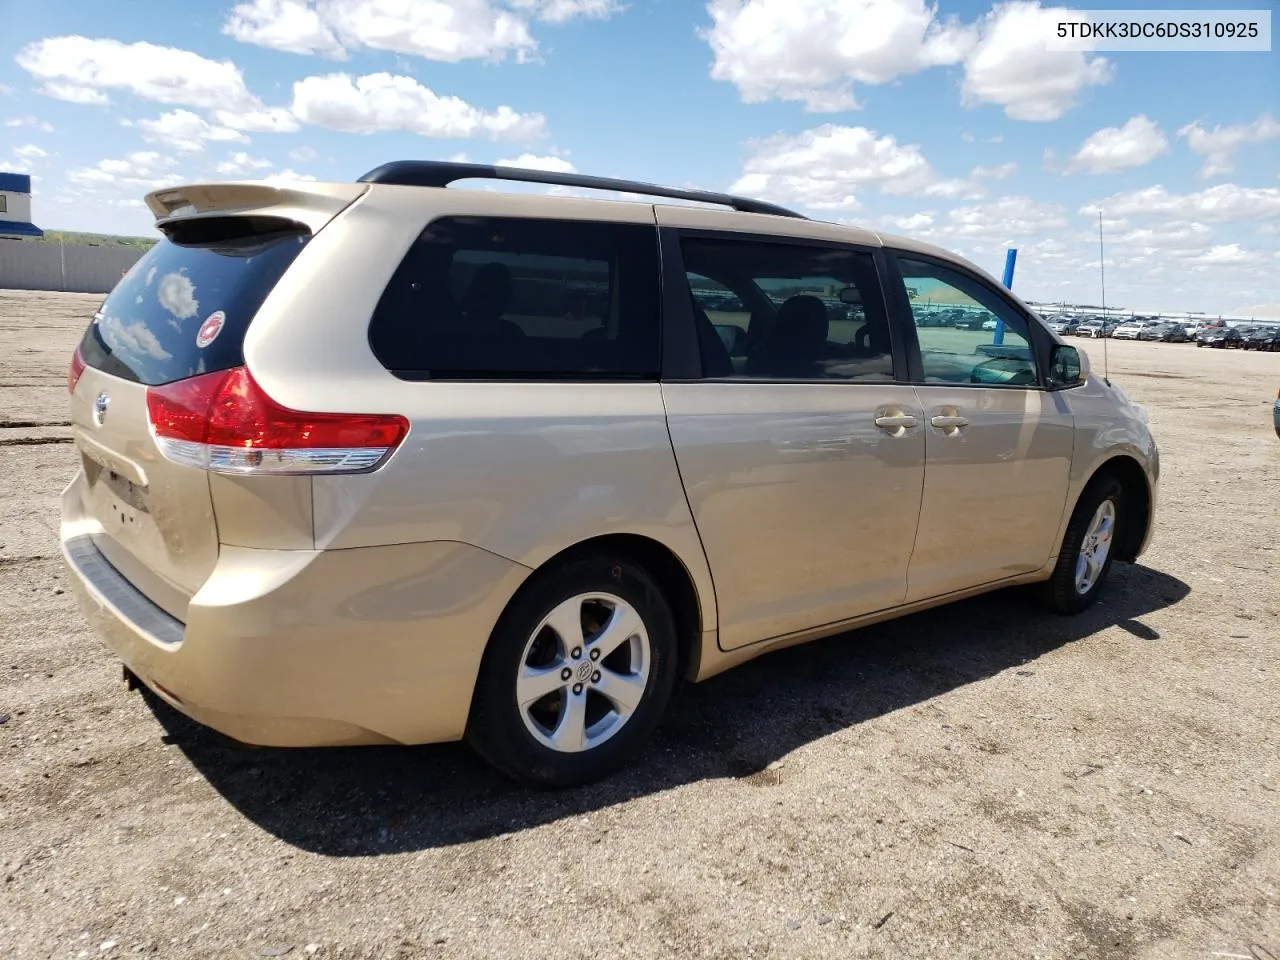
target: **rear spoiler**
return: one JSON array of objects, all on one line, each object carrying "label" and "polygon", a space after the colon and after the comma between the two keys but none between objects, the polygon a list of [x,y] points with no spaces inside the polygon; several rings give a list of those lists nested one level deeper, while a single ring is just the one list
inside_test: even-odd
[{"label": "rear spoiler", "polygon": [[224,182],[195,184],[166,188],[149,193],[144,200],[156,218],[155,225],[161,230],[174,223],[194,219],[233,216],[267,216],[294,221],[308,227],[314,234],[346,207],[368,191],[370,185],[362,183],[330,183],[302,182],[275,185],[263,182]]}]

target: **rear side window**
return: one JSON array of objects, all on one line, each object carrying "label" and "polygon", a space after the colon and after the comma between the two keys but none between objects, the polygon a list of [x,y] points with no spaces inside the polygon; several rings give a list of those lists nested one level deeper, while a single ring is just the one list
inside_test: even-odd
[{"label": "rear side window", "polygon": [[[158,385],[243,364],[242,343],[250,322],[265,298],[306,243],[307,233],[299,229],[275,229],[266,233],[189,241],[161,240],[117,284],[86,330],[79,349],[86,363],[109,374],[148,385]],[[227,221],[217,234],[237,233],[235,221]]]},{"label": "rear side window", "polygon": [[656,229],[640,225],[497,218],[449,217],[435,221],[419,236],[394,274],[375,311],[369,331],[370,346],[382,364],[401,379],[524,378],[656,379],[659,366],[659,280]]}]

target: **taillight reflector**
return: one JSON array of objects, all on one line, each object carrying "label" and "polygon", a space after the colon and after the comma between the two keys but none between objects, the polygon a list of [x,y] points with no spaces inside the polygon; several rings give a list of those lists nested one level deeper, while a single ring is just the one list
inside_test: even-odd
[{"label": "taillight reflector", "polygon": [[283,407],[267,395],[243,366],[147,389],[147,403],[152,432],[162,453],[172,461],[224,473],[247,474],[303,474],[356,472],[374,469],[386,459],[408,433],[408,420],[396,415],[343,414],[304,412]]},{"label": "taillight reflector", "polygon": [[68,392],[74,394],[77,383],[84,371],[86,366],[84,359],[79,346],[77,346],[71,359],[68,375]]}]

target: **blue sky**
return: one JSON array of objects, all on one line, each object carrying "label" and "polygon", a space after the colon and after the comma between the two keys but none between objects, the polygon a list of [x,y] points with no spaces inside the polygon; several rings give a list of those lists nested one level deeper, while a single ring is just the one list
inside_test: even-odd
[{"label": "blue sky", "polygon": [[[1227,311],[1280,300],[1280,53],[1048,52],[1042,38],[1065,11],[1025,0],[1002,3],[908,0],[248,0],[131,1],[63,0],[8,2],[0,84],[0,167],[35,175],[35,222],[46,228],[146,234],[150,219],[140,200],[148,189],[183,181],[277,176],[348,180],[389,159],[459,157],[486,163],[498,160],[754,194],[803,209],[813,216],[931,239],[998,272],[1009,244],[1021,249],[1015,288],[1028,298],[1097,301],[1096,208],[1107,218],[1109,302],[1138,309]],[[1129,1],[1128,8],[1188,7]]]}]

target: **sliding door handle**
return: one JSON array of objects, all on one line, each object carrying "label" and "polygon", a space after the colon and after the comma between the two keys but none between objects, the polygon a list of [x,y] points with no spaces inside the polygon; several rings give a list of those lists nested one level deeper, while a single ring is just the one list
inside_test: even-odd
[{"label": "sliding door handle", "polygon": [[965,417],[956,415],[952,416],[938,415],[931,418],[930,422],[933,427],[947,430],[960,428],[969,426],[970,421]]},{"label": "sliding door handle", "polygon": [[917,426],[919,421],[915,416],[907,414],[900,414],[898,415],[888,415],[876,417],[874,422],[877,427],[887,430],[895,430],[903,428],[913,428]]}]

